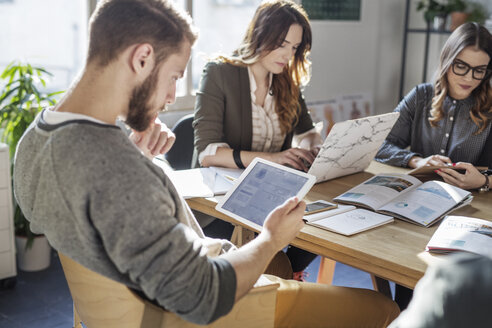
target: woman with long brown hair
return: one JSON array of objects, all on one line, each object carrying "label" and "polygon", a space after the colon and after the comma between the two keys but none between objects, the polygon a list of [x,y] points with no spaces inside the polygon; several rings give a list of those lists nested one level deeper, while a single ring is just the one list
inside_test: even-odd
[{"label": "woman with long brown hair", "polygon": [[[269,1],[259,6],[241,44],[231,57],[221,57],[207,64],[204,69],[196,101],[194,125],[195,131],[195,158],[201,166],[246,167],[256,157],[260,157],[306,171],[309,164],[313,161],[321,142],[321,137],[313,130],[313,123],[309,115],[301,93],[301,86],[310,79],[310,62],[306,58],[311,48],[311,30],[306,13],[300,6],[290,1]],[[299,148],[291,148],[293,133],[299,138]]]},{"label": "woman with long brown hair", "polygon": [[[265,1],[257,9],[240,46],[228,57],[222,56],[208,63],[204,69],[196,101],[194,119],[195,143],[194,164],[204,166],[217,166],[233,168],[246,168],[256,156],[278,163],[306,171],[316,156],[321,144],[321,137],[315,130],[301,93],[301,87],[310,79],[310,63],[307,57],[311,49],[312,35],[307,15],[301,7],[291,0]],[[292,247],[287,252],[297,278],[302,278],[302,272],[316,256],[312,254]],[[298,147],[292,149],[292,141],[295,134],[298,141]]]},{"label": "woman with long brown hair", "polygon": [[[442,168],[435,171],[447,182],[465,189],[480,189],[488,192],[490,180],[490,170],[480,172],[475,166],[492,167],[492,136],[491,132],[492,106],[492,90],[491,86],[492,64],[492,36],[487,29],[473,21],[462,25],[451,34],[442,49],[439,66],[434,84],[419,84],[403,99],[395,110],[400,112],[400,117],[376,156],[376,160],[391,165],[415,168],[423,166],[433,166],[452,165],[465,171],[461,173],[454,169]],[[395,299],[401,310],[405,309],[412,296],[412,290],[396,284]]]},{"label": "woman with long brown hair", "polygon": [[432,165],[452,165],[465,171],[461,174],[456,170],[443,168],[436,171],[446,182],[465,189],[481,189],[488,190],[489,182],[488,172],[481,173],[475,166],[492,166],[491,122],[492,116],[492,90],[491,86],[492,66],[492,36],[487,29],[474,22],[469,22],[461,26],[452,33],[442,49],[439,66],[434,84],[422,84],[417,86],[403,99],[395,110],[400,112],[400,117],[376,156],[377,160],[391,165],[415,168]]}]

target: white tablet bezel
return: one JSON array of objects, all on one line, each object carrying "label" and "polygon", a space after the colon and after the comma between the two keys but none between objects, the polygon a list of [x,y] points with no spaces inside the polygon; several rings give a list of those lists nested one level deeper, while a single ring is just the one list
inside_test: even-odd
[{"label": "white tablet bezel", "polygon": [[256,165],[258,163],[262,163],[282,170],[302,177],[307,178],[307,179],[302,188],[298,191],[296,195],[299,200],[302,200],[309,191],[316,181],[316,177],[310,174],[300,171],[275,163],[266,160],[258,157],[256,157],[241,175],[235,182],[233,186],[219,202],[216,206],[215,209],[220,212],[225,214],[254,229],[261,232],[262,227],[254,222],[240,216],[227,210],[222,207],[227,201],[234,192],[241,184],[244,180],[250,173]]}]

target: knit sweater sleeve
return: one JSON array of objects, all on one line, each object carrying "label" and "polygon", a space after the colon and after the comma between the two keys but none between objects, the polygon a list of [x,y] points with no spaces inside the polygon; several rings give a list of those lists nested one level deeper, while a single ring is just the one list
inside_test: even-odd
[{"label": "knit sweater sleeve", "polygon": [[[219,258],[209,258],[206,254],[206,247],[194,231],[180,221],[183,209],[176,191],[170,180],[157,168],[132,148],[132,144],[119,147],[115,145],[126,142],[106,134],[102,130],[101,135],[94,133],[90,138],[107,141],[100,145],[90,142],[91,150],[77,149],[85,154],[91,154],[91,158],[80,158],[77,165],[61,160],[65,167],[63,177],[59,177],[70,190],[61,193],[67,195],[67,202],[76,215],[86,215],[96,230],[106,254],[121,274],[127,276],[149,299],[154,299],[162,306],[189,321],[202,324],[208,323],[229,312],[234,303],[236,284],[235,271],[229,262]],[[74,167],[77,171],[71,171],[70,167]]]}]

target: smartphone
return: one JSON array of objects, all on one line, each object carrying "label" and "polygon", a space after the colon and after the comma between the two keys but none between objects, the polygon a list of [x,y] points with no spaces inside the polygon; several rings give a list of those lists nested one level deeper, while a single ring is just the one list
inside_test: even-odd
[{"label": "smartphone", "polygon": [[323,200],[319,200],[309,203],[307,203],[306,206],[305,215],[313,214],[316,213],[337,208],[338,204],[328,202]]}]

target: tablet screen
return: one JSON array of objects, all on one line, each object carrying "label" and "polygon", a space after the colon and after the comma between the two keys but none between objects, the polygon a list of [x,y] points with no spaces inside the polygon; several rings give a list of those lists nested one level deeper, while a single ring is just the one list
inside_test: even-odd
[{"label": "tablet screen", "polygon": [[247,219],[261,226],[262,226],[267,216],[273,209],[282,204],[289,198],[297,195],[305,185],[309,178],[260,162],[259,161],[240,183],[222,205],[222,209],[226,210],[242,218]]}]

